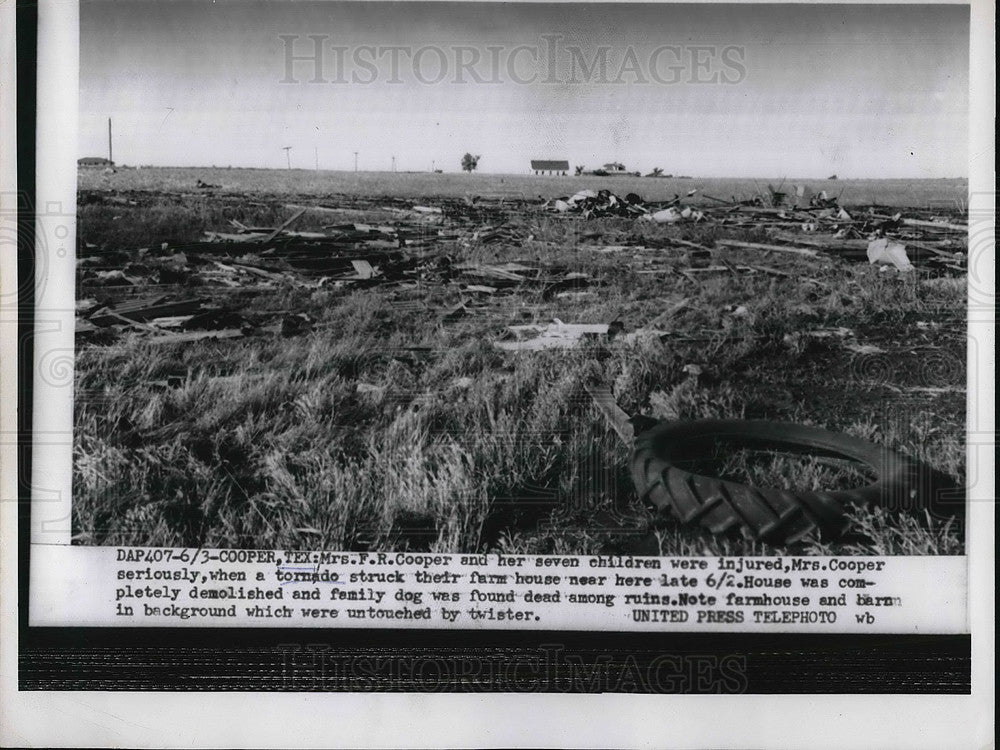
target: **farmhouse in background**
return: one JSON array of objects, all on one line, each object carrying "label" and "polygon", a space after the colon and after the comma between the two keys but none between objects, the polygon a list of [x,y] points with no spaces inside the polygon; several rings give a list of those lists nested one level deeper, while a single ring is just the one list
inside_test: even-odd
[{"label": "farmhouse in background", "polygon": [[640,172],[628,172],[624,164],[617,162],[605,163],[601,168],[584,173],[596,176],[623,175],[630,174],[636,176],[641,176]]},{"label": "farmhouse in background", "polygon": [[78,160],[78,167],[114,167],[114,162],[104,157],[85,157]]},{"label": "farmhouse in background", "polygon": [[550,174],[554,173],[564,176],[568,173],[569,168],[569,164],[568,160],[531,160],[531,168],[535,174]]}]

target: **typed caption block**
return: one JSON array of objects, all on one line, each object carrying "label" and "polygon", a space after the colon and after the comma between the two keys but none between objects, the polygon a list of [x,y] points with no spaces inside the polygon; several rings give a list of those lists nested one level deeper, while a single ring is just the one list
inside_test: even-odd
[{"label": "typed caption block", "polygon": [[722,557],[666,558],[615,556],[574,557],[522,555],[66,547],[42,546],[32,549],[31,614],[32,625],[151,626],[523,629],[953,633],[967,632],[965,557]]}]

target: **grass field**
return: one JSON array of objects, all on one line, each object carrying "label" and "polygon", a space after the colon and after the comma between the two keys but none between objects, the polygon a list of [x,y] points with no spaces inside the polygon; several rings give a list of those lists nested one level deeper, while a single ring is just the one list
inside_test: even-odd
[{"label": "grass field", "polygon": [[222,195],[296,195],[311,196],[346,195],[361,197],[391,196],[411,198],[480,196],[486,198],[535,199],[540,196],[548,198],[571,194],[582,187],[605,188],[620,195],[635,192],[650,201],[666,200],[694,189],[720,198],[745,197],[765,191],[768,182],[776,187],[807,183],[816,191],[825,190],[846,206],[879,204],[888,206],[919,208],[934,206],[952,209],[965,207],[968,189],[967,179],[812,180],[781,176],[757,179],[683,178],[637,178],[629,176],[587,177],[449,173],[445,174],[241,169],[146,168],[142,169],[121,169],[110,175],[98,169],[80,169],[79,190],[194,192],[197,180],[220,186],[214,193]]},{"label": "grass field", "polygon": [[[73,516],[76,543],[327,549],[426,549],[581,554],[619,548],[655,533],[660,554],[958,554],[964,549],[961,522],[911,509],[857,508],[849,535],[836,540],[811,538],[790,549],[775,549],[736,534],[718,537],[659,518],[638,502],[627,473],[628,453],[590,403],[583,386],[606,381],[623,409],[659,418],[736,417],[795,421],[861,436],[919,458],[961,482],[964,478],[965,376],[965,277],[921,269],[908,275],[827,255],[809,257],[714,247],[708,257],[683,249],[606,253],[606,246],[650,244],[673,238],[710,246],[722,235],[767,243],[757,229],[725,230],[713,224],[668,226],[617,218],[585,220],[552,216],[524,200],[557,197],[591,185],[663,200],[692,189],[725,198],[755,194],[754,181],[326,173],[212,169],[81,170],[78,255],[114,265],[166,263],[161,243],[191,242],[207,231],[229,231],[229,220],[274,227],[291,213],[282,205],[293,200],[344,206],[338,215],[308,211],[294,228],[313,231],[333,222],[392,222],[385,203],[450,201],[445,224],[501,223],[514,239],[490,243],[469,237],[419,251],[429,259],[541,265],[590,277],[583,291],[546,297],[536,288],[475,295],[438,280],[365,288],[261,283],[238,288],[160,284],[156,292],[203,295],[261,321],[253,336],[153,348],[142,330],[123,328],[113,341],[78,345]],[[626,332],[653,326],[665,335],[618,339],[566,350],[514,354],[493,346],[507,325],[558,320],[576,323],[620,322]],[[732,478],[819,489],[864,481],[856,471],[815,460],[739,453],[719,468]],[[842,203],[918,207],[962,207],[965,181],[842,181],[812,185],[843,192]],[[278,313],[306,314],[313,324],[298,336],[283,336],[267,322]],[[78,299],[149,293],[144,282],[124,291],[92,286],[81,277]],[[689,274],[706,264],[765,265],[772,273]],[[454,207],[471,195],[492,199],[488,214]],[[465,298],[465,316],[444,315]],[[221,188],[197,190],[198,178]]]}]

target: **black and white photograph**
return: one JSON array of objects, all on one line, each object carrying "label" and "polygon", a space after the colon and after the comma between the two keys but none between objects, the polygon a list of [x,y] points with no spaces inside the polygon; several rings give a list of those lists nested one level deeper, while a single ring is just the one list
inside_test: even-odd
[{"label": "black and white photograph", "polygon": [[13,746],[262,747],[986,747],[992,741],[995,467],[995,5],[988,2],[472,2],[309,0],[45,0],[0,5],[0,627],[0,744]]},{"label": "black and white photograph", "polygon": [[72,542],[81,545],[576,555],[962,555],[964,548],[968,246],[969,6],[170,2],[85,2],[80,5],[80,46]]}]

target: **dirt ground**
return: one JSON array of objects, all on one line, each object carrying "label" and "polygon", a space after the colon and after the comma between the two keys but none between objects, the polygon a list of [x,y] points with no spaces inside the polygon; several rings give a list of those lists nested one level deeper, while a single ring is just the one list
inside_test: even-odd
[{"label": "dirt ground", "polygon": [[[872,440],[925,462],[961,484],[964,480],[966,303],[965,236],[934,227],[892,224],[916,268],[905,273],[888,263],[869,264],[864,250],[877,217],[900,213],[919,222],[964,221],[958,181],[899,185],[872,201],[856,185],[846,237],[804,229],[801,217],[723,211],[723,202],[753,195],[752,182],[707,186],[707,181],[635,179],[621,184],[581,178],[505,181],[451,174],[434,189],[433,176],[337,177],[324,193],[320,177],[233,170],[127,170],[112,174],[81,172],[79,196],[74,541],[85,544],[336,549],[415,549],[583,554],[641,549],[661,554],[960,554],[964,537],[961,521],[919,508],[857,507],[846,535],[833,540],[812,535],[786,549],[757,541],[736,530],[719,537],[660,516],[639,502],[628,473],[629,450],[609,428],[587,393],[587,384],[605,383],[626,412],[655,419],[758,418],[810,424]],[[832,489],[867,482],[863,470],[816,459],[735,451],[715,468],[734,480],[805,489]],[[669,202],[679,186],[701,191],[680,203],[705,214],[705,220],[660,224],[631,216],[558,214],[543,203],[585,187],[639,193],[648,201]],[[511,326],[548,326],[556,322],[609,327],[572,347],[535,350]],[[352,180],[369,180],[352,192],[338,191]],[[286,235],[271,233],[295,215]]]}]

